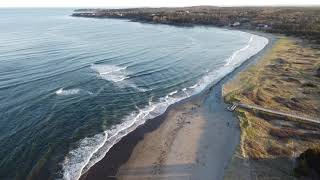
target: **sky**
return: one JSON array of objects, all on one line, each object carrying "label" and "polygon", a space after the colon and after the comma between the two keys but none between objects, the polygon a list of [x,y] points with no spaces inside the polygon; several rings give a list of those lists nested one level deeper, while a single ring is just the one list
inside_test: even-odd
[{"label": "sky", "polygon": [[204,5],[227,6],[251,6],[274,5],[290,5],[294,6],[311,5],[320,5],[320,0],[0,0],[0,7],[172,7],[185,6]]}]

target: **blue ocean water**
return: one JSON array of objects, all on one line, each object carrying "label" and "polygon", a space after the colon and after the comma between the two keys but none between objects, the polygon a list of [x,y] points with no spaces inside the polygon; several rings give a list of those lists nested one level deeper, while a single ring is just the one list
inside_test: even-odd
[{"label": "blue ocean water", "polygon": [[207,27],[176,27],[165,25],[144,24],[123,20],[109,19],[75,18],[70,16],[72,9],[0,9],[0,152],[0,179],[77,179],[104,156],[109,149],[124,136],[146,121],[163,113],[169,105],[198,93],[230,72],[244,61],[262,49],[269,42],[265,38],[243,32]]}]

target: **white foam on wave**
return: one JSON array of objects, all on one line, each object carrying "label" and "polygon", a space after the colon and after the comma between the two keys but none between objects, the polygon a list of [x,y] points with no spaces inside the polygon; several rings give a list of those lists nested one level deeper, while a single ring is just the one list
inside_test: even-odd
[{"label": "white foam on wave", "polygon": [[178,93],[178,91],[176,89],[175,91],[171,92],[165,96],[166,99],[170,97],[168,96],[172,96]]},{"label": "white foam on wave", "polygon": [[93,95],[93,93],[89,91],[87,91],[77,88],[71,89],[67,89],[61,88],[55,92],[57,94],[55,95],[62,96],[77,95],[77,94],[84,93],[91,95]]},{"label": "white foam on wave", "polygon": [[63,179],[68,180],[72,180],[79,179],[82,171],[85,166],[89,163],[90,157],[100,149],[105,141],[107,140],[107,134],[105,133],[101,133],[89,138],[85,138],[80,141],[79,144],[78,148],[71,151],[64,161],[64,170]]},{"label": "white foam on wave", "polygon": [[56,95],[60,96],[75,95],[80,93],[80,89],[71,89],[65,90],[62,88],[61,88],[55,92],[56,94]]},{"label": "white foam on wave", "polygon": [[186,98],[181,96],[182,97],[175,98],[167,96],[165,98],[161,98],[157,103],[153,103],[151,98],[148,106],[145,107],[131,114],[123,119],[123,123],[116,125],[109,129],[101,133],[89,138],[86,138],[80,141],[78,147],[70,152],[65,158],[63,165],[63,179],[70,180],[74,180],[79,179],[81,175],[88,171],[94,164],[98,162],[104,157],[111,147],[119,141],[123,137],[134,130],[140,125],[145,123],[146,120],[154,118],[164,113],[169,106],[174,103]]},{"label": "white foam on wave", "polygon": [[127,78],[127,74],[125,70],[126,70],[127,67],[122,67],[114,65],[97,64],[93,64],[92,63],[91,68],[97,72],[99,77],[108,81],[115,82],[119,82],[124,80]]},{"label": "white foam on wave", "polygon": [[150,100],[149,105],[141,109],[124,118],[121,124],[115,125],[111,128],[103,132],[92,137],[86,138],[80,141],[78,148],[75,149],[69,152],[63,163],[63,179],[71,180],[75,180],[79,179],[81,175],[88,171],[92,166],[103,158],[112,146],[118,142],[123,137],[134,130],[140,125],[145,123],[147,119],[151,119],[164,113],[169,106],[174,103],[198,93],[202,91],[211,84],[216,82],[239,66],[245,61],[263,49],[268,43],[268,39],[256,35],[252,35],[247,45],[234,53],[226,60],[226,65],[209,73],[199,80],[195,85],[188,88],[183,88],[181,94],[175,91],[160,99],[156,102],[152,102],[152,97]]},{"label": "white foam on wave", "polygon": [[91,68],[98,73],[98,77],[99,77],[105,80],[115,83],[120,87],[130,87],[142,92],[145,92],[149,90],[141,87],[138,87],[136,84],[131,81],[127,80],[128,78],[129,80],[128,74],[127,70],[126,72],[127,67],[122,67],[114,65],[98,64],[93,64],[92,63]]},{"label": "white foam on wave", "polygon": [[189,87],[189,88],[194,89],[198,86],[197,82],[195,85]]},{"label": "white foam on wave", "polygon": [[173,95],[178,93],[177,89],[176,91],[171,92],[170,91],[169,96],[173,96]]},{"label": "white foam on wave", "polygon": [[[266,38],[261,36],[251,34],[250,39],[249,38],[247,45],[242,48],[236,51],[229,57],[224,61],[227,61],[225,65],[217,69],[210,72],[206,75],[201,78],[198,82],[198,85],[194,88],[196,92],[197,91],[201,91],[207,87],[211,84],[213,84],[217,82],[225,76],[230,73],[236,68],[238,67],[244,62],[250,58],[255,55],[265,47],[269,42],[270,41]],[[245,32],[239,32],[242,33],[247,33]]]},{"label": "white foam on wave", "polygon": [[241,58],[239,58],[239,54],[241,54],[243,52],[247,53],[248,52],[244,52],[250,47],[251,47],[251,43],[253,42],[253,39],[255,35],[252,35],[247,43],[247,45],[240,49],[236,51],[227,59],[226,58],[226,62],[225,66],[227,66],[231,64],[232,62],[233,64],[238,62],[235,61],[236,57],[239,59]]},{"label": "white foam on wave", "polygon": [[191,95],[187,92],[187,88],[183,88],[182,90],[186,95],[188,97]]}]

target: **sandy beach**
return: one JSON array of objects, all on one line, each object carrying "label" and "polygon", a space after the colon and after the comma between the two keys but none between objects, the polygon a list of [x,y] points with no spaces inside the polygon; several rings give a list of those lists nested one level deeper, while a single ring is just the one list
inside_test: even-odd
[{"label": "sandy beach", "polygon": [[180,178],[185,179],[192,174],[191,170],[192,170],[197,160],[196,152],[204,124],[204,118],[201,114],[201,107],[196,103],[187,103],[169,112],[165,121],[160,127],[151,133],[146,134],[143,140],[138,143],[133,152],[129,160],[122,166],[117,174],[117,179],[146,179],[153,178],[151,179],[160,178]]},{"label": "sandy beach", "polygon": [[226,168],[240,140],[240,131],[238,121],[234,115],[226,109],[227,105],[224,103],[222,95],[222,86],[236,75],[240,71],[244,70],[251,64],[255,63],[264,53],[269,48],[273,45],[275,38],[271,35],[262,34],[271,41],[264,49],[244,63],[234,71],[222,79],[209,89],[198,95],[185,100],[170,107],[165,114],[155,119],[149,121],[125,137],[111,149],[103,160],[93,166],[86,174],[81,177],[83,179],[203,179],[222,179]]},{"label": "sandy beach", "polygon": [[0,180],[158,180],[207,180],[320,179],[320,2],[293,2],[283,3],[276,1],[255,2],[239,1],[230,2],[196,1],[115,1],[85,0],[77,1],[31,0],[27,3],[20,3],[13,0],[2,0],[0,23],[4,28],[0,28],[0,89]]},{"label": "sandy beach", "polygon": [[238,124],[228,112],[223,113],[225,109],[214,106],[215,97],[208,94],[195,100],[183,103],[171,109],[168,113],[164,121],[159,128],[152,132],[145,135],[143,140],[138,143],[134,149],[129,159],[125,164],[121,166],[116,176],[119,179],[213,179],[221,179],[223,170],[239,139],[239,135]]}]

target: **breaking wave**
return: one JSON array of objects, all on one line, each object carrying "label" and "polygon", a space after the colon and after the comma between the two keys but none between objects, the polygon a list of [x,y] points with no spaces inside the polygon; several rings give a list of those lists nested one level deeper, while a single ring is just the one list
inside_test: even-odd
[{"label": "breaking wave", "polygon": [[71,89],[65,90],[62,88],[61,88],[55,92],[56,94],[56,95],[60,96],[64,96],[73,95],[80,94],[80,89]]},{"label": "breaking wave", "polygon": [[130,87],[142,92],[145,92],[149,90],[141,87],[138,87],[134,82],[130,81],[128,76],[128,72],[126,71],[127,67],[122,67],[114,65],[98,64],[94,64],[92,65],[91,66],[91,70],[92,69],[98,73],[98,77],[99,77],[105,80],[115,83],[120,87]]},{"label": "breaking wave", "polygon": [[61,88],[55,92],[56,95],[61,96],[76,95],[82,93],[88,94],[90,95],[94,94],[92,92],[83,90],[78,88],[72,89],[67,89]]},{"label": "breaking wave", "polygon": [[125,70],[126,70],[127,67],[122,67],[114,65],[96,64],[94,64],[90,66],[93,70],[97,72],[99,77],[108,81],[115,82],[115,83],[118,82],[125,80],[127,78],[127,74]]},{"label": "breaking wave", "polygon": [[89,168],[102,159],[113,145],[117,143],[120,139],[135,129],[140,125],[145,123],[146,120],[154,118],[164,113],[168,107],[172,104],[177,102],[186,97],[182,96],[175,98],[168,96],[164,98],[160,98],[158,102],[154,103],[150,101],[148,106],[141,109],[139,109],[123,119],[123,123],[116,125],[102,133],[96,135],[92,137],[81,140],[77,149],[71,151],[64,161],[63,166],[64,167],[63,178],[69,180],[79,179],[81,175],[89,170]]},{"label": "breaking wave", "polygon": [[226,61],[227,63],[224,65],[226,66],[230,65],[232,63],[233,65],[237,63],[239,61],[234,60],[237,58],[239,60],[241,60],[241,57],[240,56],[242,52],[245,52],[244,54],[242,55],[247,55],[248,53],[244,51],[246,51],[249,47],[253,46],[251,44],[253,41],[253,37],[254,39],[255,35],[252,35],[249,40],[247,44],[247,45],[240,49],[234,52]]},{"label": "breaking wave", "polygon": [[[69,152],[63,163],[63,179],[72,180],[79,179],[81,175],[87,172],[94,164],[98,162],[104,157],[111,147],[129,133],[136,129],[139,125],[143,124],[148,120],[156,117],[164,113],[170,105],[196,94],[213,84],[231,72],[237,67],[264,48],[268,43],[268,39],[256,35],[252,35],[246,46],[233,53],[226,61],[226,64],[220,68],[208,73],[199,80],[195,85],[174,91],[161,98],[155,102],[149,101],[149,105],[141,109],[139,109],[123,119],[122,123],[113,126],[109,129],[92,137],[87,137],[80,141],[77,148]],[[118,82],[126,79],[125,67],[121,67],[110,65],[92,65],[92,69],[96,70],[102,78],[115,82]]]}]

